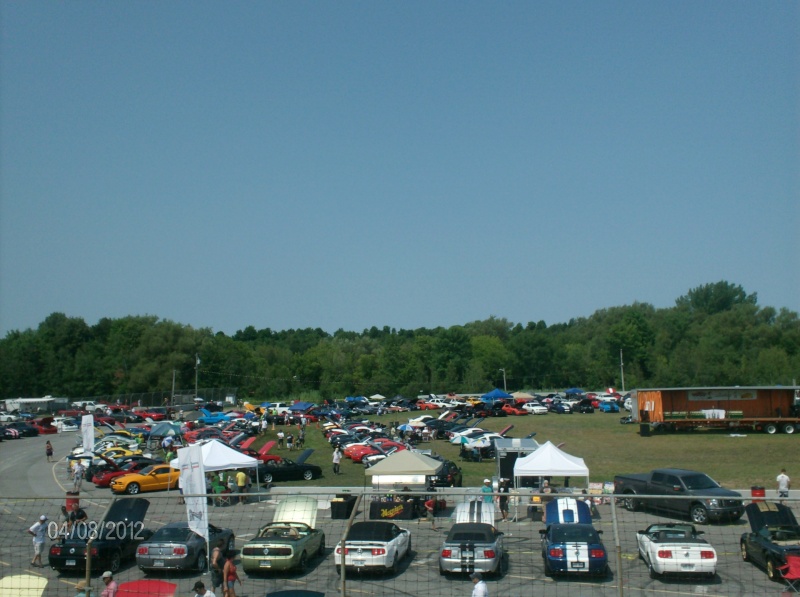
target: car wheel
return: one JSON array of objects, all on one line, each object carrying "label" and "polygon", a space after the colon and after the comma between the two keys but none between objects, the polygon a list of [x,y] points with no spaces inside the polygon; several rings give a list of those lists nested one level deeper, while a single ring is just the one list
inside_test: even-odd
[{"label": "car wheel", "polygon": [[335,566],[336,573],[337,575],[341,575],[341,566]]},{"label": "car wheel", "polygon": [[269,473],[267,473],[264,477],[264,481],[267,483],[272,483],[273,481],[273,475]]},{"label": "car wheel", "polygon": [[746,544],[744,541],[740,542],[740,551],[742,559],[742,560],[746,562],[750,560],[750,558],[747,549]]},{"label": "car wheel", "polygon": [[109,563],[109,570],[113,573],[118,572],[121,566],[121,555],[119,551],[115,550],[112,554]]},{"label": "car wheel", "polygon": [[226,546],[226,552],[231,552],[235,551],[235,537],[231,536],[229,539]]},{"label": "car wheel", "polygon": [[196,563],[196,568],[198,572],[202,573],[206,570],[207,564],[207,560],[205,552],[201,551],[198,556]]},{"label": "car wheel", "polygon": [[409,536],[409,540],[408,544],[407,549],[404,555],[406,557],[411,557],[412,551],[412,541],[410,537]]},{"label": "car wheel", "polygon": [[390,573],[390,574],[395,575],[398,573],[398,558],[396,554],[391,565],[388,569]]},{"label": "car wheel", "polygon": [[649,564],[648,567],[649,575],[651,579],[658,579],[659,575],[655,570],[652,564]]},{"label": "car wheel", "polygon": [[785,423],[783,427],[783,432],[786,434],[792,434],[795,432],[795,428],[794,424],[789,423]]},{"label": "car wheel", "polygon": [[777,427],[778,426],[773,423],[769,423],[764,426],[764,432],[771,435],[776,433],[777,431]]},{"label": "car wheel", "polygon": [[131,483],[127,486],[126,491],[126,493],[131,495],[135,495],[140,493],[140,487],[138,483]]},{"label": "car wheel", "polygon": [[766,570],[767,576],[771,581],[775,581],[779,580],[779,574],[776,568],[775,563],[770,557],[766,561]]},{"label": "car wheel", "polygon": [[303,479],[307,481],[309,481],[313,479],[313,471],[311,470],[305,470],[303,474]]},{"label": "car wheel", "polygon": [[691,507],[690,512],[690,517],[694,523],[702,525],[707,524],[709,519],[708,512],[705,507],[699,504],[696,504]]},{"label": "car wheel", "polygon": [[446,576],[447,574],[447,573],[443,568],[440,562],[439,567],[439,572],[440,576]]},{"label": "car wheel", "polygon": [[553,575],[552,571],[549,565],[548,561],[546,557],[543,557],[544,573],[545,576],[550,577]]},{"label": "car wheel", "polygon": [[627,510],[633,512],[637,511],[639,508],[639,501],[631,497],[627,497],[629,498],[624,498],[624,505]]},{"label": "car wheel", "polygon": [[325,537],[323,536],[320,542],[319,548],[318,549],[317,554],[320,558],[325,556],[325,547],[326,549],[325,542]]},{"label": "car wheel", "polygon": [[300,560],[298,566],[298,571],[302,573],[306,572],[307,568],[307,555],[304,551],[301,555]]}]

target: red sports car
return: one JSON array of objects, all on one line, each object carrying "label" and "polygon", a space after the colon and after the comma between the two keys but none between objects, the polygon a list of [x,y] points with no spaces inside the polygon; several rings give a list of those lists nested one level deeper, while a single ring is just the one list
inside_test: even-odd
[{"label": "red sports car", "polygon": [[501,409],[508,415],[520,416],[529,414],[527,413],[529,412],[521,408],[516,407],[509,404],[505,404]]},{"label": "red sports car", "polygon": [[364,457],[370,455],[377,454],[382,451],[386,452],[396,447],[397,451],[406,449],[405,445],[392,441],[387,442],[380,443],[380,449],[373,446],[357,446],[351,453],[351,460],[356,463],[361,463]]},{"label": "red sports car", "polygon": [[55,426],[52,425],[53,417],[45,417],[45,418],[38,420],[31,421],[30,424],[38,430],[40,434],[56,434],[58,430]]}]

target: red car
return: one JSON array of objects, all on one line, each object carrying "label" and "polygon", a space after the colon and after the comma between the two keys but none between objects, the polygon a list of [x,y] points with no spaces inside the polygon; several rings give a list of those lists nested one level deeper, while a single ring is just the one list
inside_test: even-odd
[{"label": "red car", "polygon": [[364,457],[367,456],[380,453],[382,451],[386,452],[395,447],[398,451],[406,449],[405,445],[392,441],[380,444],[380,450],[372,446],[358,446],[358,449],[353,451],[351,454],[352,461],[355,463],[361,463]]},{"label": "red car", "polygon": [[433,404],[427,402],[421,401],[417,401],[416,405],[419,409],[420,410],[437,410],[440,408],[439,405]]},{"label": "red car", "polygon": [[144,468],[158,462],[155,460],[148,461],[135,461],[129,462],[114,470],[105,470],[98,473],[93,477],[92,481],[96,487],[109,487],[112,480],[125,474],[138,472]]},{"label": "red car", "polygon": [[40,434],[56,434],[58,430],[56,427],[52,425],[53,417],[45,417],[44,419],[31,421],[30,424],[38,430]]},{"label": "red car", "polygon": [[202,427],[200,428],[186,432],[183,436],[186,441],[190,443],[194,443],[202,439],[216,439],[225,440],[222,430],[216,427]]},{"label": "red car", "polygon": [[508,415],[518,416],[527,415],[528,411],[509,404],[505,404],[501,409]]}]

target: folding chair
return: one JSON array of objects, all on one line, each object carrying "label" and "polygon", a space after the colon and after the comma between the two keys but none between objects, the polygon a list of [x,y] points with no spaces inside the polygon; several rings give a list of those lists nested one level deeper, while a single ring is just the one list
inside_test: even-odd
[{"label": "folding chair", "polygon": [[231,494],[228,489],[220,485],[216,485],[213,487],[213,491],[216,496],[214,500],[214,506],[230,506],[232,502],[231,501]]},{"label": "folding chair", "polygon": [[795,593],[800,594],[800,556],[794,555],[786,555],[786,564],[775,569],[782,573],[782,579],[786,582],[787,588],[791,589]]}]

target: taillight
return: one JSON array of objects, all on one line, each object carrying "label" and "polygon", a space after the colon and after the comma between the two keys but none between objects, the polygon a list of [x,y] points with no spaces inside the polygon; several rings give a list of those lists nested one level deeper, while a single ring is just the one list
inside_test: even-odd
[{"label": "taillight", "polygon": [[495,557],[495,551],[493,550],[484,550],[484,557],[488,559],[491,559]]},{"label": "taillight", "polygon": [[672,556],[672,551],[670,550],[659,550],[657,554],[659,558],[666,559],[670,559],[674,556]]},{"label": "taillight", "polygon": [[601,558],[605,557],[605,551],[602,549],[590,549],[589,554],[591,559],[592,558]]},{"label": "taillight", "polygon": [[702,550],[700,555],[701,559],[714,559],[716,554],[712,551],[708,551],[704,550],[703,552]]},{"label": "taillight", "polygon": [[554,547],[549,550],[549,553],[550,557],[556,558],[560,558],[564,557],[564,551],[563,549],[558,547]]},{"label": "taillight", "polygon": [[372,548],[371,552],[373,556],[385,555],[387,551],[383,548]]},{"label": "taillight", "polygon": [[137,555],[148,555],[149,551],[148,547],[144,546],[140,546],[137,550]]},{"label": "taillight", "polygon": [[91,555],[94,557],[98,555],[99,553],[99,551],[97,547],[92,547],[90,551],[91,551]]},{"label": "taillight", "polygon": [[61,547],[57,546],[51,546],[50,550],[50,554],[55,555],[57,556],[61,554]]},{"label": "taillight", "polygon": [[449,558],[452,557],[452,550],[448,549],[443,549],[441,553],[441,556],[445,558]]},{"label": "taillight", "polygon": [[186,551],[186,547],[182,546],[181,547],[177,547],[173,548],[173,555],[176,555],[181,556],[186,555],[187,549]]},{"label": "taillight", "polygon": [[[337,547],[336,549],[336,553],[339,554],[343,553],[342,552],[342,548],[341,547]],[[349,550],[347,547],[344,551],[345,555],[349,554]]]}]

